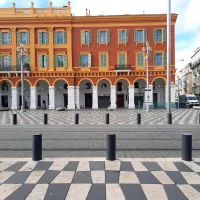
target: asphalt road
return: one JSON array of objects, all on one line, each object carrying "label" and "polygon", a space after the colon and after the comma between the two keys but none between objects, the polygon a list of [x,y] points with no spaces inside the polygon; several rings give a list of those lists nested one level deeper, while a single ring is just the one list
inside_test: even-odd
[{"label": "asphalt road", "polygon": [[117,138],[117,157],[181,157],[181,141],[182,133],[191,133],[193,136],[193,157],[200,157],[200,125],[22,125],[24,126],[18,125],[15,126],[11,125],[0,125],[0,157],[32,157],[32,135],[37,134],[42,134],[43,138],[43,157],[102,157],[106,156],[106,140],[107,134],[111,134],[115,133]]}]

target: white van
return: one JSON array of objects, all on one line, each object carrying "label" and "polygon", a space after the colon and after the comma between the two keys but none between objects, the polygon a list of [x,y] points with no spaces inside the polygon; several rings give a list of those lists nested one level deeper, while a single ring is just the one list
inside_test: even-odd
[{"label": "white van", "polygon": [[192,94],[188,94],[184,95],[180,95],[179,98],[179,107],[182,108],[188,107],[199,106],[199,102],[196,96]]}]

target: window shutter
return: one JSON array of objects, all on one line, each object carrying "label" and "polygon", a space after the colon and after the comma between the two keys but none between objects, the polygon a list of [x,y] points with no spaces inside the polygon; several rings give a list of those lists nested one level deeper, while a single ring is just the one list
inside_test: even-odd
[{"label": "window shutter", "polygon": [[39,32],[39,44],[42,44],[42,32]]},{"label": "window shutter", "polygon": [[67,34],[65,30],[63,34],[64,34],[64,44],[67,44]]},{"label": "window shutter", "polygon": [[163,29],[163,41],[166,42],[166,29]]},{"label": "window shutter", "polygon": [[88,54],[88,67],[91,67],[91,54]]},{"label": "window shutter", "polygon": [[153,59],[153,64],[155,67],[156,63],[156,54],[154,54]]},{"label": "window shutter", "polygon": [[134,42],[137,42],[137,30],[134,30]]},{"label": "window shutter", "polygon": [[129,38],[129,30],[126,30],[126,41],[128,44]]},{"label": "window shutter", "polygon": [[97,43],[100,43],[100,32],[101,31],[97,30]]},{"label": "window shutter", "polygon": [[9,60],[9,66],[13,65],[12,64],[12,56],[8,56]]},{"label": "window shutter", "polygon": [[8,32],[8,43],[11,44],[11,32]]},{"label": "window shutter", "polygon": [[140,54],[140,62],[141,66],[144,66],[144,54],[142,54],[144,53]]},{"label": "window shutter", "polygon": [[82,58],[83,60],[82,55],[79,55],[79,66],[82,66],[83,64]]},{"label": "window shutter", "polygon": [[156,39],[156,30],[153,30],[153,40],[155,43]]},{"label": "window shutter", "polygon": [[85,31],[82,31],[81,34],[81,38],[82,44],[85,44]]},{"label": "window shutter", "polygon": [[104,63],[104,59],[103,54],[100,54],[100,65],[101,67],[105,65],[103,65]]},{"label": "window shutter", "polygon": [[20,32],[18,30],[17,35],[17,44],[20,44],[21,40],[20,39]]},{"label": "window shutter", "polygon": [[137,66],[141,66],[140,59],[140,54],[137,54]]},{"label": "window shutter", "polygon": [[118,40],[120,44],[122,41],[122,30],[119,30],[118,33]]},{"label": "window shutter", "polygon": [[165,52],[163,56],[164,56],[164,66],[167,66],[167,53]]},{"label": "window shutter", "polygon": [[0,44],[2,44],[2,33],[0,31]]},{"label": "window shutter", "polygon": [[41,54],[39,58],[40,66],[40,67],[44,67],[42,65],[42,56]]},{"label": "window shutter", "polygon": [[67,67],[67,55],[64,55],[63,58],[64,67]]},{"label": "window shutter", "polygon": [[49,56],[47,55],[45,57],[46,65],[47,69],[49,66]]},{"label": "window shutter", "polygon": [[27,34],[27,44],[30,44],[30,35],[28,31]]},{"label": "window shutter", "polygon": [[57,67],[57,55],[54,55],[54,67]]},{"label": "window shutter", "polygon": [[0,66],[2,69],[2,56],[0,56]]},{"label": "window shutter", "polygon": [[110,34],[110,30],[107,30],[107,43],[110,43],[110,36],[111,38]]},{"label": "window shutter", "polygon": [[17,56],[17,65],[18,67],[21,66],[21,58],[18,54]]},{"label": "window shutter", "polygon": [[26,55],[26,61],[30,66],[30,55]]},{"label": "window shutter", "polygon": [[104,57],[104,66],[107,67],[107,54],[105,54]]},{"label": "window shutter", "polygon": [[144,42],[148,41],[147,40],[147,30],[145,28],[144,33]]},{"label": "window shutter", "polygon": [[57,33],[58,32],[54,31],[54,44],[57,44]]},{"label": "window shutter", "polygon": [[92,31],[89,31],[89,44],[93,43],[92,42]]},{"label": "window shutter", "polygon": [[119,63],[120,65],[123,64],[123,54],[119,54]]},{"label": "window shutter", "polygon": [[48,32],[46,32],[45,43],[46,44],[50,43],[47,41],[49,41]]}]

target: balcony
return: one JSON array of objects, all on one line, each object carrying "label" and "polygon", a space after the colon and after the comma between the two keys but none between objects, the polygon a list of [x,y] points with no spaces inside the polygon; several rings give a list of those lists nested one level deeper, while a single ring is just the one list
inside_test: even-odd
[{"label": "balcony", "polygon": [[[11,73],[15,73],[18,78],[18,74],[22,73],[21,72],[21,66],[19,65],[13,65],[5,67],[4,67],[0,65],[0,74],[8,74],[9,77]],[[30,72],[30,65],[28,64],[26,64],[24,65],[23,66],[24,73],[28,74],[26,75],[29,76]]]},{"label": "balcony", "polygon": [[118,72],[127,72],[128,74],[128,76],[131,70],[131,65],[127,64],[129,65],[120,64],[122,65],[115,65],[115,68],[116,76]]}]

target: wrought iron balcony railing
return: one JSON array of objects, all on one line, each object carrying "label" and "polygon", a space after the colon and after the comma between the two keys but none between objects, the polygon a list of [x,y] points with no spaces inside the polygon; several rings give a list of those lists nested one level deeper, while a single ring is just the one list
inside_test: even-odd
[{"label": "wrought iron balcony railing", "polygon": [[[6,72],[10,72],[11,71],[16,72],[20,72],[21,70],[21,66],[19,65],[13,65],[4,67],[0,65],[0,72],[3,72],[1,71]],[[29,64],[25,64],[24,66],[23,64],[23,70],[26,71],[30,71],[30,65]]]},{"label": "wrought iron balcony railing", "polygon": [[131,70],[131,65],[127,64],[129,65],[119,64],[121,65],[115,65],[115,70]]}]

